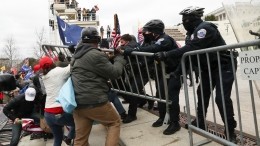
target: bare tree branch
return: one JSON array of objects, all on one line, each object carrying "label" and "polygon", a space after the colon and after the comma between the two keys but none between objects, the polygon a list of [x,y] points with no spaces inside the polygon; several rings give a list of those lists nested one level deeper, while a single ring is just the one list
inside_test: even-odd
[{"label": "bare tree branch", "polygon": [[9,60],[9,64],[11,68],[13,66],[13,62],[17,57],[17,48],[15,46],[15,41],[13,37],[12,36],[6,39],[6,43],[3,49],[4,53],[7,57]]},{"label": "bare tree branch", "polygon": [[36,42],[36,46],[34,48],[34,54],[37,58],[37,59],[43,56],[44,54],[44,53],[41,49],[42,44],[46,43],[46,37],[45,39],[46,32],[44,28],[44,27],[38,32],[36,29],[36,40],[37,38]]}]

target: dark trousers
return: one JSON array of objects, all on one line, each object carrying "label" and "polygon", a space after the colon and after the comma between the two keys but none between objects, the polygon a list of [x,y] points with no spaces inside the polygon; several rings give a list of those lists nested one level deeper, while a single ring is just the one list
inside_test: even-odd
[{"label": "dark trousers", "polygon": [[179,95],[181,87],[181,81],[179,76],[175,77],[173,77],[171,76],[168,82],[168,90],[169,100],[171,100],[172,104],[169,105],[169,109],[170,121],[173,122],[179,122],[180,118],[179,119],[180,110],[179,99]]},{"label": "dark trousers", "polygon": [[12,127],[12,138],[11,139],[10,146],[17,146],[19,142],[22,129],[22,125],[20,124],[13,124]]},{"label": "dark trousers", "polygon": [[193,84],[192,77],[193,72],[194,72],[195,78],[195,82],[198,83],[199,81],[199,75],[198,68],[194,66],[192,71],[191,69],[190,71],[190,68],[187,72],[188,74],[187,75],[189,76],[190,84],[191,86]]},{"label": "dark trousers", "polygon": [[107,32],[107,38],[110,38],[110,32]]},{"label": "dark trousers", "polygon": [[[181,87],[181,84],[180,77],[175,77],[171,76],[169,77],[171,78],[167,79],[168,87],[168,96],[170,101],[171,99],[172,103],[169,107],[170,121],[173,122],[178,122],[179,120],[180,107],[179,104],[179,95]],[[164,88],[163,81],[162,77],[159,77],[159,89],[158,91],[157,86],[156,89],[157,89],[156,96],[158,98],[160,97],[159,95],[159,91],[160,90],[161,98],[164,99],[165,99],[165,93]],[[163,119],[165,118],[166,110],[166,103],[158,102],[159,118]]]},{"label": "dark trousers", "polygon": [[96,14],[94,13],[92,13],[92,21],[96,20]]},{"label": "dark trousers", "polygon": [[70,129],[68,134],[68,138],[73,139],[75,136],[75,126],[74,122],[73,115],[68,113],[58,114],[53,114],[45,112],[44,116],[48,125],[51,129],[53,133],[54,137],[54,142],[53,146],[60,146],[62,144],[63,136],[63,128],[66,124],[66,126],[70,126]]},{"label": "dark trousers", "polygon": [[110,90],[108,94],[108,98],[110,102],[112,102],[118,113],[121,114],[126,112],[121,102],[118,97],[117,93],[114,91]]},{"label": "dark trousers", "polygon": [[[166,99],[165,98],[165,93],[164,88],[165,88],[163,83],[163,79],[162,76],[157,77],[159,78],[157,82],[157,79],[155,80],[156,84],[156,98]],[[158,102],[159,117],[160,119],[164,119],[166,112],[166,104],[161,102]],[[158,86],[159,83],[159,88]]]},{"label": "dark trousers", "polygon": [[[236,127],[236,122],[234,118],[234,113],[233,104],[231,98],[230,99],[232,87],[234,79],[233,71],[231,62],[228,64],[222,64],[222,68],[221,72],[222,76],[222,83],[220,83],[219,70],[214,70],[211,72],[212,76],[212,85],[213,89],[216,88],[216,94],[215,101],[217,105],[223,122],[225,123],[224,113],[222,101],[221,90],[221,84],[223,85],[224,101],[226,110],[226,114],[228,123],[228,127],[232,129]],[[201,79],[202,81],[198,87],[197,91],[198,99],[198,105],[197,109],[198,117],[199,119],[203,119],[203,108],[202,99],[203,98],[204,99],[204,103],[205,115],[206,116],[207,111],[207,107],[208,107],[211,93],[210,84],[209,74],[206,70],[206,72],[203,71],[201,74]],[[203,87],[203,97],[202,97],[201,90],[201,84]],[[235,59],[235,69],[237,69],[237,63]]]},{"label": "dark trousers", "polygon": [[[22,125],[20,124],[13,124],[12,127],[12,137],[10,142],[10,146],[17,146],[19,142],[21,134],[22,129]],[[29,117],[23,117],[25,118],[29,118],[33,119],[35,124],[39,124],[39,118],[36,113],[32,113]]]},{"label": "dark trousers", "polygon": [[[148,78],[145,76],[142,77],[143,81],[143,82],[142,84],[141,78],[139,74],[137,74],[136,76],[135,74],[136,84],[135,83],[134,78],[131,78],[130,81],[130,85],[132,89],[133,93],[138,93],[137,90],[138,92],[139,90],[139,94],[143,94],[144,96],[143,87],[144,89],[143,85],[144,85],[148,82]],[[128,116],[129,115],[135,117],[137,112],[138,104],[138,102],[139,104],[141,100],[142,102],[142,99],[138,97],[129,95],[127,95],[127,99],[129,102]],[[131,91],[129,88],[128,91]],[[137,87],[136,85],[137,83]]]}]

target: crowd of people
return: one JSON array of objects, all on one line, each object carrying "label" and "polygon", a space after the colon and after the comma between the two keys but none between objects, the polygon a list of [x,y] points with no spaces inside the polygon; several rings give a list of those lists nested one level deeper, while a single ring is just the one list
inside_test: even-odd
[{"label": "crowd of people", "polygon": [[[106,32],[106,37],[108,40],[111,36],[110,37],[111,33],[111,30],[109,25],[107,25]],[[105,30],[103,26],[101,26],[99,30],[100,32],[101,39],[104,39],[104,37],[105,33],[104,35]]]},{"label": "crowd of people", "polygon": [[[147,76],[139,74],[139,66],[144,64],[142,58],[139,58],[139,64],[132,64],[131,59],[131,53],[135,51],[155,53],[148,63],[157,60],[157,68],[161,67],[160,61],[166,62],[166,73],[171,75],[167,78],[168,88],[168,96],[172,104],[169,105],[169,117],[168,126],[163,132],[164,135],[170,135],[175,133],[181,129],[179,116],[180,112],[179,97],[181,86],[181,81],[180,77],[182,74],[180,60],[182,56],[185,52],[218,46],[226,44],[216,26],[213,23],[205,22],[200,18],[203,16],[204,8],[196,7],[189,7],[181,11],[183,25],[187,32],[185,44],[180,49],[175,40],[164,32],[165,27],[163,22],[158,19],[151,20],[144,25],[142,32],[144,39],[143,43],[139,44],[132,35],[126,34],[122,35],[120,41],[120,45],[114,49],[114,55],[111,57],[99,50],[99,45],[101,38],[97,29],[93,27],[88,27],[83,29],[81,35],[81,40],[74,50],[73,46],[71,52],[73,55],[71,63],[64,61],[64,56],[60,54],[60,62],[65,62],[65,66],[56,65],[51,57],[44,57],[39,60],[39,64],[34,66],[33,76],[32,81],[33,86],[29,85],[25,93],[20,94],[13,99],[24,98],[21,103],[35,101],[31,97],[28,101],[27,93],[29,89],[33,90],[35,99],[41,97],[45,97],[44,108],[44,116],[54,136],[54,146],[60,146],[64,136],[62,130],[63,126],[69,126],[69,133],[65,140],[74,139],[74,146],[88,146],[91,129],[94,121],[101,123],[107,127],[106,146],[116,146],[119,141],[121,119],[124,124],[130,123],[137,120],[137,107],[148,101],[132,95],[121,95],[129,104],[128,112],[124,111],[116,93],[110,90],[109,81],[115,80],[122,76],[127,75],[123,68],[131,65],[136,79],[129,77],[130,85],[125,89],[134,93],[145,94],[142,85],[147,83],[149,79]],[[235,134],[236,122],[234,118],[234,111],[232,101],[230,97],[232,86],[234,80],[231,60],[224,57],[230,53],[223,51],[224,56],[220,56],[222,79],[221,83],[219,79],[219,71],[216,54],[211,54],[210,59],[211,69],[208,68],[206,57],[201,56],[200,63],[195,64],[195,66],[201,65],[201,75],[197,93],[198,98],[197,109],[197,117],[192,121],[192,125],[197,126],[205,131],[206,127],[205,120],[211,94],[210,83],[216,90],[216,101],[223,123],[228,127],[224,133],[230,141],[236,143],[236,136]],[[65,113],[61,105],[55,101],[59,91],[70,75],[73,83],[77,106],[72,114]],[[162,127],[166,114],[166,104],[158,101],[159,118],[150,126],[155,127]],[[19,113],[33,108],[25,108],[17,112],[16,116],[10,113],[9,102],[5,108],[4,113],[16,124],[19,119],[33,115],[24,115]],[[156,89],[156,98],[161,97],[165,99],[163,79],[163,73],[159,71]],[[221,85],[223,86],[224,102],[221,96],[222,92],[220,90]],[[149,106],[153,108],[153,101],[148,100]],[[209,73],[210,69],[212,76],[212,82],[210,82]],[[228,119],[226,124],[224,114]],[[46,87],[44,93],[42,87]],[[32,113],[32,111],[26,111],[26,113]],[[114,108],[110,102],[114,103]],[[18,136],[13,135],[14,139]],[[130,59],[125,59],[129,56]],[[226,114],[223,109],[226,109]],[[236,64],[236,57],[234,61]]]},{"label": "crowd of people", "polygon": [[65,4],[67,9],[75,9],[77,12],[77,20],[80,21],[92,21],[90,20],[95,21],[96,19],[96,13],[99,9],[100,8],[96,5],[95,5],[91,8],[90,9],[82,8],[79,7],[79,3],[75,0],[57,0],[49,6],[52,11],[53,16],[55,14],[54,11],[54,4]]}]

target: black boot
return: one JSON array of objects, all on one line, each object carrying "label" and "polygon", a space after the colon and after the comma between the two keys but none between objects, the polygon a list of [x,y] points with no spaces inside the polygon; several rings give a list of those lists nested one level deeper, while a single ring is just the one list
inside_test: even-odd
[{"label": "black boot", "polygon": [[126,115],[128,116],[124,119],[123,120],[122,122],[125,123],[129,123],[138,119],[137,118],[136,116]]},{"label": "black boot", "polygon": [[153,109],[154,105],[154,101],[150,100],[148,102],[148,110],[149,110]]},{"label": "black boot", "polygon": [[163,134],[165,135],[169,135],[173,134],[181,129],[181,128],[178,122],[171,122],[167,128],[168,129],[164,130]]},{"label": "black boot", "polygon": [[138,105],[139,108],[143,108],[144,106],[147,102],[146,100],[144,100],[140,101],[140,103]]},{"label": "black boot", "polygon": [[[229,141],[233,143],[237,144],[237,140],[236,137],[237,137],[235,133],[235,129],[237,125],[236,121],[235,121],[231,123],[229,123],[229,128],[228,126],[229,132]],[[226,139],[228,139],[227,134],[227,132],[225,128],[224,133],[226,137]]]},{"label": "black boot", "polygon": [[163,125],[164,118],[163,120],[163,118],[159,118],[157,121],[152,124],[152,127],[159,127]]},{"label": "black boot", "polygon": [[[234,129],[230,129],[229,132],[229,141],[235,144],[237,144],[237,140],[236,137],[237,137],[234,131],[236,131]],[[226,137],[227,141],[228,139],[227,134],[225,129],[224,133]]]},{"label": "black boot", "polygon": [[63,140],[67,145],[71,145],[71,143],[72,139],[71,139],[66,136],[64,136]]},{"label": "black boot", "polygon": [[120,116],[122,120],[126,118],[127,116],[126,112],[124,112],[120,114]]},{"label": "black boot", "polygon": [[[199,128],[203,130],[205,130],[205,123],[203,119],[199,118],[198,120],[199,124]],[[191,125],[198,127],[197,126],[197,121],[195,118],[192,122],[191,120]],[[188,129],[188,124],[185,124],[185,128]],[[206,126],[207,128],[207,125]]]}]

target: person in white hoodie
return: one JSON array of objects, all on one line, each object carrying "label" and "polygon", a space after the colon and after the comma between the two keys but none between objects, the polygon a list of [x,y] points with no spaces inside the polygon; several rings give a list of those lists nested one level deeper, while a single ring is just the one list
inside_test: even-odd
[{"label": "person in white hoodie", "polygon": [[40,59],[39,63],[41,68],[43,72],[43,81],[45,88],[47,96],[46,97],[45,109],[43,110],[45,111],[44,116],[46,120],[47,123],[51,129],[53,133],[54,137],[54,146],[61,146],[63,138],[63,129],[64,125],[69,126],[70,126],[68,137],[65,142],[68,144],[70,143],[71,139],[73,139],[75,135],[75,127],[74,120],[72,114],[66,113],[64,112],[62,107],[60,103],[56,102],[56,97],[58,97],[59,92],[64,83],[65,83],[70,75],[70,64],[66,67],[62,68],[63,67],[56,67],[56,66],[50,57],[44,57]]}]

